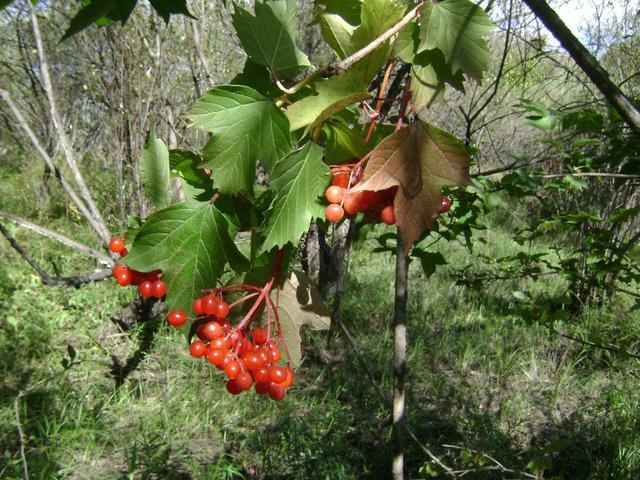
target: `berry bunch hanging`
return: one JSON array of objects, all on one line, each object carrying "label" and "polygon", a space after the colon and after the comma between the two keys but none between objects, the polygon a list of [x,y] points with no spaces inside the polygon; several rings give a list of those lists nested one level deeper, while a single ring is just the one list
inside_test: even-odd
[{"label": "berry bunch hanging", "polygon": [[[150,272],[141,272],[134,270],[123,264],[116,264],[112,271],[113,276],[118,284],[123,287],[131,285],[138,286],[139,294],[144,298],[150,298],[152,297],[160,299],[166,295],[167,291],[167,285],[161,278],[163,273],[159,270],[155,270]],[[111,252],[117,254],[122,258],[126,256],[128,252],[125,246],[124,238],[119,237],[115,237],[110,240],[109,248]]]}]

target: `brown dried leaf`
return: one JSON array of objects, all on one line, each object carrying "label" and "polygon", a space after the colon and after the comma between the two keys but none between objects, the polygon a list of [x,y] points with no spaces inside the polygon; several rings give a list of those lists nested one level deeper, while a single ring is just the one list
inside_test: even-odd
[{"label": "brown dried leaf", "polygon": [[321,296],[309,277],[304,272],[293,271],[278,294],[278,308],[283,335],[288,347],[292,366],[296,367],[301,361],[301,342],[300,329],[303,325],[307,325],[314,330],[328,330],[330,326],[330,315],[322,300]]},{"label": "brown dried leaf", "polygon": [[463,145],[452,135],[425,122],[420,121],[410,126],[402,129],[386,138],[374,149],[365,169],[362,180],[350,191],[381,191],[398,185],[398,192],[394,201],[396,223],[405,240],[404,255],[408,253],[412,245],[426,229],[430,229],[437,216],[441,203],[443,186],[464,186],[470,182],[469,167],[469,159]]}]

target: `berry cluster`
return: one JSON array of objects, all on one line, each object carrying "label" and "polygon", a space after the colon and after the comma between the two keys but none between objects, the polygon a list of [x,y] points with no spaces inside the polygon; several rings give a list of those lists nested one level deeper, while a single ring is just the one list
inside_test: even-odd
[{"label": "berry cluster", "polygon": [[[165,296],[167,292],[167,285],[161,278],[162,274],[160,270],[156,270],[151,272],[141,272],[131,269],[127,266],[122,264],[116,264],[112,271],[112,273],[117,283],[121,286],[126,286],[131,285],[138,286],[139,293],[144,298],[149,298],[154,297],[159,299]],[[123,257],[128,254],[124,241],[121,237],[115,237],[111,239],[109,246],[110,251]]]},{"label": "berry cluster", "polygon": [[361,169],[348,165],[341,165],[332,168],[332,182],[325,192],[325,197],[331,204],[325,208],[325,216],[328,221],[336,223],[343,219],[345,215],[354,215],[360,212],[364,212],[366,220],[372,222],[380,222],[390,225],[395,224],[393,201],[398,187],[394,187],[383,191],[362,191],[350,193],[349,189],[358,183],[361,177]]},{"label": "berry cluster", "polygon": [[[366,221],[373,223],[381,222],[393,226],[396,222],[394,207],[394,199],[397,191],[397,187],[379,191],[360,191],[351,193],[348,190],[359,182],[362,173],[361,169],[348,165],[341,165],[332,168],[332,182],[325,192],[325,199],[331,203],[325,208],[325,218],[332,223],[336,223],[340,221],[347,215],[351,216],[363,211]],[[447,196],[443,196],[438,214],[448,213],[451,207],[451,199]]]},{"label": "berry cluster", "polygon": [[[167,320],[170,326],[178,328],[184,326],[188,320],[193,320],[192,331],[198,339],[190,343],[189,350],[191,356],[205,359],[224,373],[228,379],[226,386],[227,391],[233,395],[237,395],[255,386],[256,393],[263,395],[268,394],[273,400],[280,400],[286,396],[286,390],[294,383],[294,373],[289,361],[282,363],[282,344],[289,359],[289,352],[283,336],[277,307],[271,299],[269,294],[274,282],[273,278],[263,287],[248,285],[231,285],[205,291],[205,295],[193,302],[192,309],[196,316],[190,319],[185,311],[174,309],[168,313]],[[167,294],[167,285],[161,278],[162,274],[160,270],[145,273],[136,271],[123,264],[116,264],[112,273],[120,286],[137,285],[141,296],[146,298],[153,297],[160,299]],[[227,320],[232,310],[249,300],[255,301],[236,327]],[[123,257],[127,254],[123,238],[117,237],[111,240],[109,247],[112,252]],[[251,324],[266,311],[266,329],[260,326],[251,329]],[[222,296],[244,294],[230,305]],[[278,329],[276,339],[271,336],[272,324]]]},{"label": "berry cluster", "polygon": [[[195,335],[199,338],[190,344],[189,351],[193,357],[204,358],[218,369],[224,372],[227,378],[226,388],[229,393],[236,395],[248,390],[255,384],[255,391],[259,394],[268,394],[273,400],[281,400],[294,380],[294,371],[288,364],[282,364],[282,353],[278,344],[286,345],[280,333],[277,340],[270,336],[270,312],[274,311],[276,323],[280,331],[277,311],[267,295],[271,285],[267,284],[263,289],[249,285],[233,285],[211,290],[204,296],[195,300],[192,309],[198,317],[194,319]],[[245,301],[257,297],[256,302],[238,325],[234,326],[227,319],[232,309]],[[265,301],[267,312],[267,329],[258,326],[250,330],[250,326],[260,303]],[[174,327],[182,327],[189,319],[183,310],[171,310],[168,315],[168,323]],[[230,305],[221,297],[225,293],[238,293],[247,292],[249,293]]]}]

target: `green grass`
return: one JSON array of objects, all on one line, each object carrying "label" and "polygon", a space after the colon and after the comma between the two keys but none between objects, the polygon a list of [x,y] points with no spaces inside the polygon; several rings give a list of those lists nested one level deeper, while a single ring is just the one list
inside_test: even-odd
[{"label": "green grass", "polygon": [[[0,441],[0,478],[23,478],[14,401],[20,391],[18,406],[31,478],[124,479],[229,479],[233,478],[326,479],[388,478],[390,455],[390,414],[369,377],[390,392],[392,347],[390,326],[393,289],[393,257],[369,253],[375,242],[371,239],[356,243],[340,313],[357,340],[357,353],[340,338],[334,343],[335,362],[324,363],[308,355],[297,374],[296,385],[280,404],[251,395],[228,396],[219,372],[187,356],[185,340],[158,319],[122,332],[109,318],[133,300],[133,293],[108,281],[80,289],[44,287],[4,240],[0,241]],[[454,270],[468,265],[480,270],[483,264],[459,245],[436,245],[450,263],[426,280],[416,261],[411,264],[408,315],[410,349],[407,423],[418,438],[453,467],[477,466],[479,454],[443,447],[448,443],[487,453],[510,468],[566,478],[637,478],[640,473],[640,396],[637,361],[561,338],[548,328],[549,322],[525,319],[519,314],[567,288],[560,278],[550,277],[542,282],[512,280],[488,283],[479,291],[455,284]],[[640,317],[626,298],[617,298],[603,306],[586,308],[579,318],[557,318],[551,326],[576,336],[637,348]],[[15,211],[89,242],[91,234],[54,194],[52,200],[60,207],[45,216],[29,192],[8,178],[0,179],[0,194],[15,199]],[[83,257],[16,229],[17,238],[29,244],[35,257],[47,265],[53,260],[62,272],[82,271],[94,266]],[[477,252],[495,256],[513,254],[523,248],[512,241],[508,231],[495,226],[482,234],[487,243],[476,243]],[[428,478],[433,467],[422,450],[408,439],[407,462],[410,478]],[[114,371],[131,359],[139,361],[120,387],[116,387]],[[324,345],[325,333],[305,334],[307,345]],[[476,474],[466,478],[502,478],[501,474]],[[527,299],[519,301],[512,292],[525,291]]]}]

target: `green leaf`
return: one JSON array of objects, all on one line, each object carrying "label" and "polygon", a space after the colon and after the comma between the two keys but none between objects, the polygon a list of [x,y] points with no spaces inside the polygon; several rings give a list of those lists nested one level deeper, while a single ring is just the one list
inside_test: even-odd
[{"label": "green leaf", "polygon": [[188,117],[196,127],[214,134],[204,149],[204,162],[201,166],[212,170],[212,174],[216,187],[222,192],[237,193],[242,191],[251,192],[254,182],[256,162],[261,162],[269,172],[277,162],[291,151],[289,125],[287,118],[271,101],[254,90],[244,86],[227,85],[214,88],[197,101],[193,109],[188,113]]},{"label": "green leaf", "polygon": [[325,161],[329,164],[335,164],[344,162],[346,160],[363,157],[371,149],[365,143],[361,132],[347,126],[340,122],[326,123],[322,128],[322,132],[324,136],[326,148],[325,157]]},{"label": "green leaf", "polygon": [[261,247],[260,252],[268,251],[274,247],[281,247],[289,243],[296,244],[302,234],[307,230],[312,219],[320,217],[324,209],[317,199],[328,185],[330,177],[328,167],[322,162],[323,150],[316,144],[309,142],[299,150],[292,153],[276,166],[271,176],[270,186],[276,192],[276,196],[267,215],[266,223],[263,233],[265,239]]},{"label": "green leaf", "polygon": [[14,1],[12,0],[0,0],[0,11],[4,10],[7,7]]},{"label": "green leaf", "polygon": [[419,43],[419,27],[417,23],[411,21],[404,29],[400,31],[393,45],[391,55],[396,58],[406,63],[413,63],[416,50]]},{"label": "green leaf", "polygon": [[[347,51],[349,55],[366,46],[400,21],[404,15],[406,4],[398,0],[368,0],[362,4],[361,15],[361,23],[353,33],[351,44]],[[355,64],[351,69],[360,73],[360,81],[362,86],[366,86],[384,64],[390,52],[391,42],[387,41],[373,52]]]},{"label": "green leaf", "polygon": [[137,0],[121,0],[117,2],[113,9],[107,13],[106,17],[112,21],[118,21],[123,24],[127,21],[134,9],[137,4]]},{"label": "green leaf", "polygon": [[418,52],[437,48],[442,51],[454,74],[461,70],[470,77],[480,82],[487,67],[490,54],[487,41],[483,37],[493,29],[494,25],[490,18],[479,6],[468,0],[445,0],[437,3],[426,2],[422,12],[421,42]]},{"label": "green leaf", "polygon": [[411,87],[412,97],[416,110],[430,106],[433,102],[444,90],[447,82],[464,93],[464,78],[463,74],[460,70],[454,75],[451,71],[450,66],[446,64],[443,53],[436,49],[421,52],[415,56],[411,71],[412,82]]},{"label": "green leaf", "polygon": [[61,39],[61,41],[65,40],[78,33],[93,24],[99,19],[106,16],[113,10],[116,3],[115,0],[93,0],[92,2],[85,6],[71,19],[70,24]]},{"label": "green leaf", "polygon": [[200,156],[194,152],[187,150],[173,149],[169,151],[169,162],[172,174],[181,177],[183,181],[183,187],[186,197],[191,199],[197,202],[210,200],[214,193],[213,182],[205,172],[198,167],[201,162]]},{"label": "green leaf", "polygon": [[307,56],[296,47],[296,13],[297,9],[295,0],[269,0],[255,3],[255,17],[236,4],[232,19],[233,25],[244,49],[248,56],[261,65],[268,67],[280,78],[293,78],[303,68],[311,66]]},{"label": "green leaf", "polygon": [[148,140],[142,152],[142,156],[140,166],[140,177],[146,196],[156,207],[161,208],[168,204],[169,184],[170,179],[169,166],[169,152],[163,141],[155,137],[155,132],[153,127],[150,132]]},{"label": "green leaf", "polygon": [[339,15],[327,13],[320,16],[319,21],[321,32],[325,40],[337,54],[339,58],[343,59],[347,57],[350,44],[355,27],[348,22]]},{"label": "green leaf", "polygon": [[339,16],[345,21],[354,26],[360,25],[361,11],[363,0],[315,0],[316,12],[314,19],[314,23],[318,21],[318,17],[326,14]]},{"label": "green leaf", "polygon": [[558,113],[548,108],[543,104],[525,99],[520,99],[518,106],[532,113],[526,117],[525,124],[541,130],[547,133],[553,131],[560,121],[560,117]]},{"label": "green leaf", "polygon": [[281,96],[282,92],[272,80],[267,68],[257,63],[250,58],[247,58],[242,72],[237,75],[230,83],[234,85],[243,85],[252,88],[266,97],[273,98]]},{"label": "green leaf", "polygon": [[169,21],[171,14],[182,14],[193,19],[196,19],[189,11],[187,5],[186,0],[149,0],[151,5],[167,24]]},{"label": "green leaf", "polygon": [[176,204],[152,214],[147,220],[135,238],[132,248],[122,262],[136,270],[146,272],[161,268],[168,290],[166,301],[169,309],[178,308],[190,313],[192,300],[200,296],[202,289],[215,286],[218,278],[224,273],[227,262],[235,271],[240,271],[248,267],[247,259],[238,251],[233,241],[237,229],[216,206],[210,203],[190,204]]},{"label": "green leaf", "polygon": [[[300,329],[305,325],[314,330],[328,330],[330,326],[330,314],[323,302],[320,293],[306,274],[298,271],[293,271],[285,282],[282,289],[277,293],[279,317],[283,336],[288,347],[291,363],[294,368],[300,364],[301,358],[301,340]],[[276,293],[272,292],[273,297]]]},{"label": "green leaf", "polygon": [[326,79],[321,79],[313,83],[316,93],[302,99],[289,106],[285,112],[290,124],[291,132],[309,125],[313,125],[309,130],[320,126],[326,119],[354,103],[369,98],[369,94],[359,81],[358,72],[349,71],[343,74]]}]

